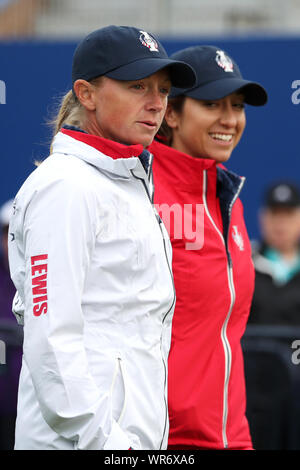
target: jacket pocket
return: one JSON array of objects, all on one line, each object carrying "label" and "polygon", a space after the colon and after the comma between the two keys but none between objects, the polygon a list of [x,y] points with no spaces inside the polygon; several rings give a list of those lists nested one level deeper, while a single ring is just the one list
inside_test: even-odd
[{"label": "jacket pocket", "polygon": [[112,409],[113,417],[119,425],[121,423],[126,409],[127,401],[127,397],[126,376],[123,361],[120,354],[116,356],[115,363],[115,368],[111,386],[110,390],[110,394],[112,403]]}]

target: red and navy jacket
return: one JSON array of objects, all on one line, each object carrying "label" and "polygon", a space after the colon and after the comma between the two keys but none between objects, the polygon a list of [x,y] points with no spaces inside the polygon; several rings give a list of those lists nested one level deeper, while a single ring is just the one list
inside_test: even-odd
[{"label": "red and navy jacket", "polygon": [[248,423],[245,414],[246,402],[243,357],[240,341],[246,326],[254,288],[254,270],[251,258],[251,248],[244,221],[242,204],[238,196],[245,180],[217,164],[213,160],[193,158],[155,141],[149,149],[154,155],[153,165],[154,183],[154,202],[159,213],[169,231],[173,248],[173,270],[177,301],[173,320],[171,348],[169,358],[168,392],[170,425],[169,448],[252,449]]}]

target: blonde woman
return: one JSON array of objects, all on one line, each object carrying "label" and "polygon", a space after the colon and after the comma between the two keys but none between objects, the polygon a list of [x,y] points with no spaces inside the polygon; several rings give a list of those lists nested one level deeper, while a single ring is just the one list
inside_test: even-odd
[{"label": "blonde woman", "polygon": [[170,247],[162,226],[152,208],[151,155],[144,149],[150,144],[162,121],[171,84],[186,86],[194,82],[194,71],[184,63],[170,60],[159,41],[146,32],[132,27],[109,26],[91,33],[78,46],[73,57],[72,90],[66,96],[59,113],[51,154],[27,179],[16,196],[10,231],[12,235],[9,248],[11,275],[18,292],[14,302],[14,310],[20,322],[24,324],[24,355],[20,380],[15,449],[162,449],[166,447],[168,432],[167,397],[167,359],[169,348],[171,323],[175,299],[170,263]]}]

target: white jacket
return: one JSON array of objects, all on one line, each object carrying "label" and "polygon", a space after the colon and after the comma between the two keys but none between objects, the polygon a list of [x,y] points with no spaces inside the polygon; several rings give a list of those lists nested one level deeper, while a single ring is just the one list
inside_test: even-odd
[{"label": "white jacket", "polygon": [[168,235],[152,205],[151,183],[138,156],[142,150],[141,146],[125,146],[80,132],[62,131],[55,137],[52,153],[27,179],[16,196],[14,212],[10,226],[9,252],[11,275],[18,292],[14,304],[15,313],[24,324],[24,351],[19,390],[15,449],[163,449],[167,447],[168,429],[167,398],[167,360],[170,346],[171,324],[175,299],[173,279],[171,271],[171,251]]}]

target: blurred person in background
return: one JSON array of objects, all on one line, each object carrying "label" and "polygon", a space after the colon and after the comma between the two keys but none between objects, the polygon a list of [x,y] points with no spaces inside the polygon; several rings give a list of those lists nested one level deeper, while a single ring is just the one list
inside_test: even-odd
[{"label": "blurred person in background", "polygon": [[16,289],[10,277],[8,261],[8,238],[9,222],[12,214],[13,200],[8,200],[0,208],[1,244],[0,265],[0,339],[6,343],[6,351],[5,364],[0,365],[0,450],[9,450],[13,449],[14,443],[14,433],[17,405],[17,397],[18,383],[21,365],[22,350],[20,332],[18,331],[12,311],[12,303]]},{"label": "blurred person in background", "polygon": [[252,253],[255,270],[255,290],[243,346],[245,354],[247,393],[247,414],[256,449],[299,449],[300,437],[300,420],[299,393],[300,389],[299,372],[291,359],[291,345],[295,338],[299,338],[300,314],[300,192],[298,184],[289,180],[278,180],[265,189],[262,205],[258,214],[260,233],[260,239],[252,242]]},{"label": "blurred person in background", "polygon": [[51,153],[25,181],[15,198],[15,210],[10,224],[9,255],[11,275],[18,292],[14,302],[14,312],[24,327],[23,359],[19,390],[15,449],[96,450],[165,449],[168,436],[167,383],[167,360],[169,351],[175,296],[171,268],[171,245],[166,231],[153,208],[152,157],[147,150],[162,122],[171,85],[192,86],[195,80],[194,70],[183,62],[170,59],[160,42],[147,32],[133,27],[112,25],[92,32],[80,42],[74,53],[72,67],[72,88],[63,99],[56,121]]},{"label": "blurred person in background", "polygon": [[[226,52],[214,46],[194,46],[175,53],[171,57],[177,60],[182,60],[193,66],[197,74],[196,87],[183,90],[172,88],[164,123],[158,137],[161,142],[156,141],[149,147],[156,157],[153,165],[155,192],[155,202],[162,218],[167,225],[165,207],[182,207],[183,213],[182,238],[174,232],[179,228],[170,223],[169,227],[173,250],[173,271],[177,298],[172,329],[172,340],[169,361],[169,412],[170,422],[169,449],[253,449],[247,420],[245,415],[246,405],[243,358],[240,341],[245,329],[251,303],[254,285],[254,275],[250,243],[244,221],[242,204],[239,197],[244,182],[243,178],[224,168],[223,163],[227,162],[242,136],[246,125],[245,105],[262,106],[267,102],[267,93],[261,85],[244,79],[236,63]],[[185,231],[187,222],[192,229]]]},{"label": "blurred person in background", "polygon": [[254,324],[300,326],[300,190],[296,184],[288,181],[279,181],[270,186],[266,192],[263,206],[259,213],[259,220],[261,235],[261,241],[253,242],[253,258],[256,274],[254,295],[249,319],[249,323]]}]

